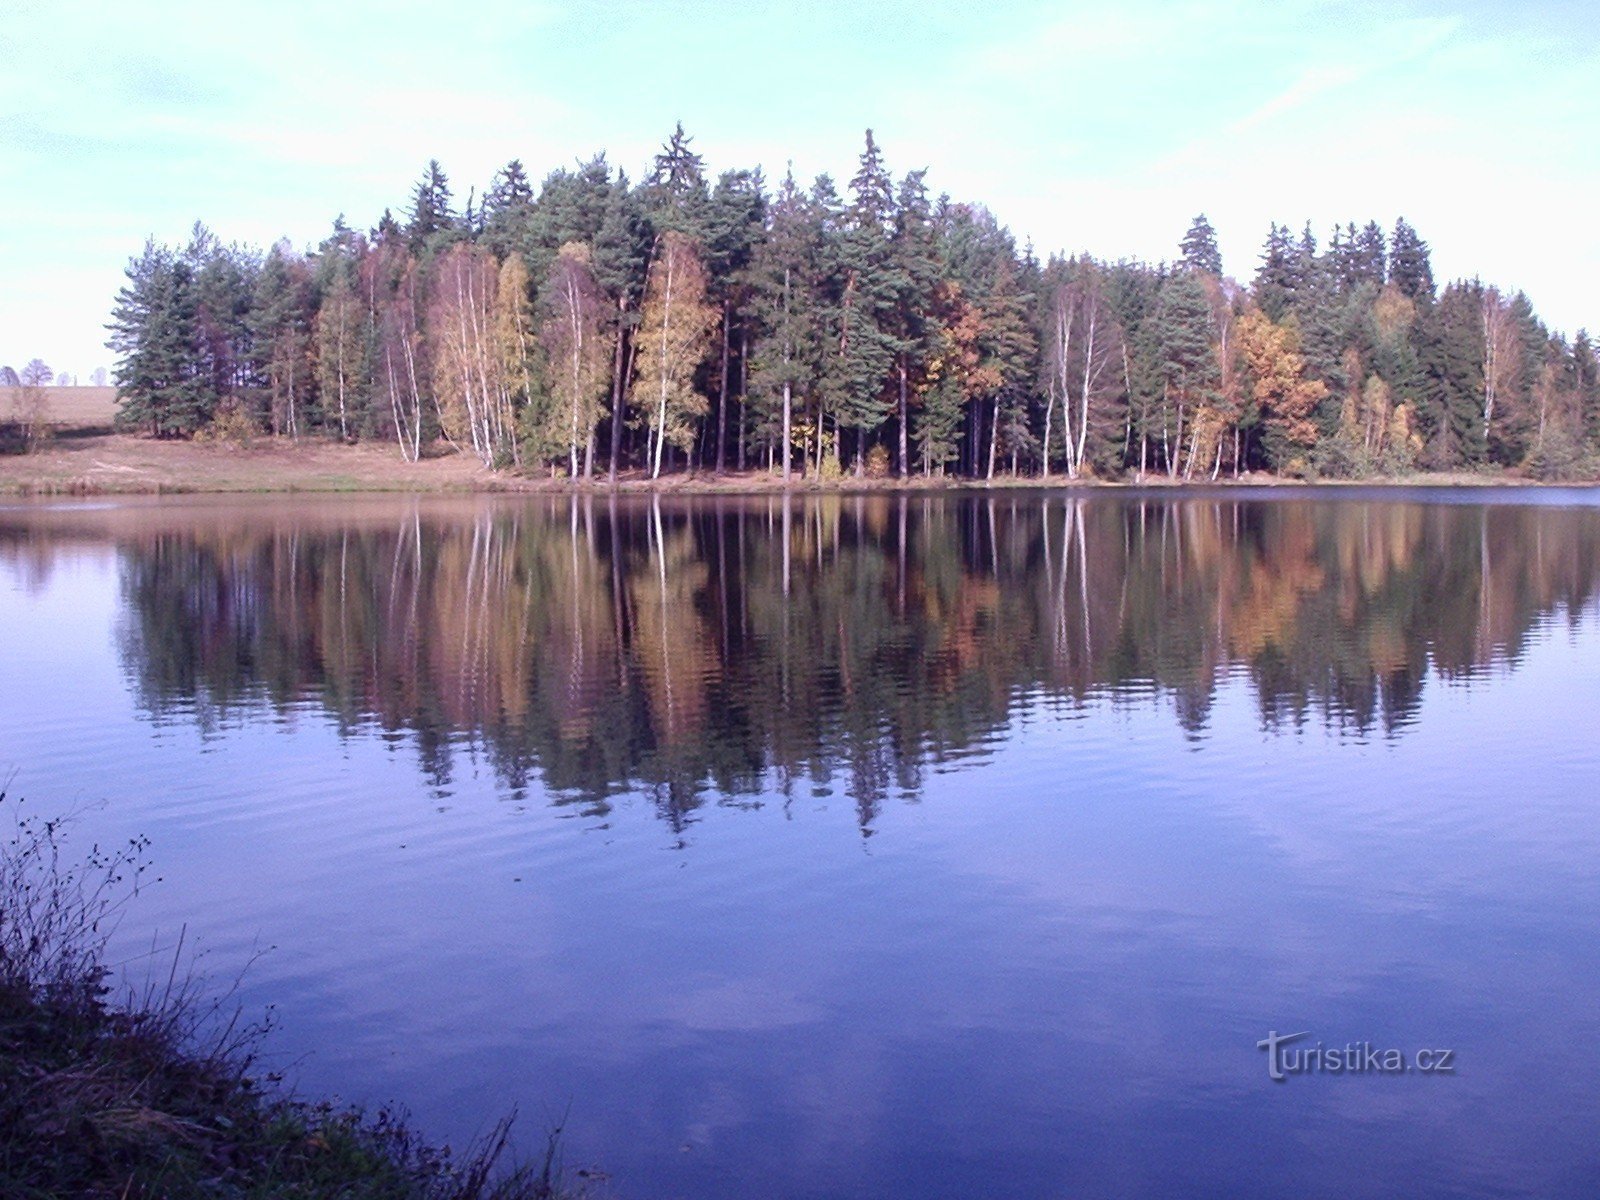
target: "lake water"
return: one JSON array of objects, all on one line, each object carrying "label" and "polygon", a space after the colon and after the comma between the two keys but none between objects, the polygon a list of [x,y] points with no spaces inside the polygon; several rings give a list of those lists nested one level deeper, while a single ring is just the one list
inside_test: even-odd
[{"label": "lake water", "polygon": [[[194,499],[10,505],[0,511],[0,765],[35,809],[82,808],[78,840],[148,836],[159,883],[140,894],[116,937],[121,959],[184,935],[222,985],[243,968],[246,1009],[277,1008],[272,1059],[309,1093],[406,1102],[425,1131],[460,1141],[516,1105],[527,1143],[564,1115],[567,1166],[601,1166],[619,1197],[1600,1196],[1600,506],[1587,491],[1243,492],[1220,493],[699,499]],[[1448,1072],[1307,1069],[1274,1083],[1262,1039],[1305,1031],[1292,1049],[1451,1050]]]}]

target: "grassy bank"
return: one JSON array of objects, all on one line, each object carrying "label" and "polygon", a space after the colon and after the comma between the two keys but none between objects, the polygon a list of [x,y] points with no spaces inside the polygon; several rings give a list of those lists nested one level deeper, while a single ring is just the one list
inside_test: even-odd
[{"label": "grassy bank", "polygon": [[[64,431],[33,453],[0,455],[0,495],[34,496],[211,493],[478,493],[610,490],[603,477],[591,482],[484,469],[470,454],[445,453],[410,464],[392,446],[339,444],[310,438],[299,442],[258,437],[244,446],[217,442],[168,441],[95,431]],[[1128,486],[1131,481],[1079,481],[1003,475],[994,480],[861,478],[848,475],[830,480],[794,477],[792,490],[849,492],[874,491],[986,490],[1048,486],[1099,487]],[[619,480],[615,490],[694,494],[781,492],[782,477],[764,470],[669,474],[654,482],[636,471]],[[1444,486],[1527,484],[1533,481],[1499,470],[1482,472],[1420,473],[1396,479],[1351,482]],[[1244,484],[1296,486],[1300,481],[1259,474],[1220,485]],[[1207,481],[1173,482],[1152,473],[1142,487],[1214,486]]]},{"label": "grassy bank", "polygon": [[62,822],[25,815],[0,792],[7,838],[0,850],[0,1194],[11,1200],[225,1200],[338,1197],[342,1200],[545,1200],[570,1193],[558,1180],[554,1134],[540,1162],[520,1167],[505,1163],[509,1121],[460,1155],[430,1144],[392,1110],[370,1114],[297,1098],[255,1070],[262,1029],[244,1028],[175,973],[139,994],[116,995],[103,958],[106,935],[140,885],[144,845],[138,842],[110,855],[95,849],[79,864],[69,864],[62,851]]}]

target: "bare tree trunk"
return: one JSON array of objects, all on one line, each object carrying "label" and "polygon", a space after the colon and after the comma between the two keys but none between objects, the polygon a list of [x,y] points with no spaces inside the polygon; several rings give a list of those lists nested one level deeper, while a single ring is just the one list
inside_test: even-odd
[{"label": "bare tree trunk", "polygon": [[1047,389],[1047,406],[1044,420],[1043,435],[1043,446],[1041,478],[1047,481],[1050,477],[1050,444],[1053,412],[1056,401],[1054,387]]},{"label": "bare tree trunk", "polygon": [[612,405],[610,440],[610,457],[608,469],[608,481],[615,484],[621,450],[623,423],[624,381],[624,343],[626,339],[626,328],[624,322],[626,307],[626,298],[618,298],[618,321],[613,368]]},{"label": "bare tree trunk", "polygon": [[[792,440],[792,390],[790,380],[786,377],[783,384],[782,433],[783,482],[786,487],[791,483]],[[786,359],[788,354],[786,346]]]},{"label": "bare tree trunk", "polygon": [[724,473],[725,459],[730,342],[731,301],[725,300],[723,306],[722,339],[716,446],[715,472],[718,476]]},{"label": "bare tree trunk", "polygon": [[746,468],[746,439],[748,388],[748,332],[742,320],[741,327],[739,422],[737,440],[737,468],[742,473]]},{"label": "bare tree trunk", "polygon": [[668,374],[670,318],[674,288],[674,270],[677,257],[669,251],[666,260],[666,282],[663,307],[659,374],[660,382],[652,473],[652,480],[659,478],[661,468],[669,378]]},{"label": "bare tree trunk", "polygon": [[899,365],[899,395],[898,475],[903,479],[908,475],[908,367],[905,354],[901,353]]},{"label": "bare tree trunk", "polygon": [[1098,308],[1092,296],[1089,305],[1089,325],[1087,333],[1087,342],[1084,348],[1084,367],[1082,379],[1080,409],[1078,425],[1077,442],[1071,453],[1072,474],[1075,479],[1081,472],[1085,452],[1091,391],[1099,372],[1094,363]]},{"label": "bare tree trunk", "polygon": [[988,459],[986,478],[989,482],[993,480],[994,474],[998,441],[998,425],[1000,398],[998,392],[993,399]]}]

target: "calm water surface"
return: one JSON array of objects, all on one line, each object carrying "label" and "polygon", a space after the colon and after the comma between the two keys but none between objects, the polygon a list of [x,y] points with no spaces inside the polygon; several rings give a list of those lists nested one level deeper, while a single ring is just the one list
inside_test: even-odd
[{"label": "calm water surface", "polygon": [[[80,838],[148,835],[162,883],[142,893],[118,935],[119,956],[186,934],[223,982],[248,962],[244,1003],[277,1006],[276,1059],[304,1089],[370,1103],[399,1097],[434,1134],[464,1139],[515,1104],[528,1137],[567,1113],[567,1163],[606,1168],[618,1197],[1600,1196],[1600,506],[1585,492],[1430,492],[1161,496],[648,500],[263,499],[12,505],[0,510],[0,763],[37,808],[86,806]],[[1304,1045],[1454,1050],[1453,1075],[1305,1074],[1274,1084],[1259,1039],[1308,1030]]]}]

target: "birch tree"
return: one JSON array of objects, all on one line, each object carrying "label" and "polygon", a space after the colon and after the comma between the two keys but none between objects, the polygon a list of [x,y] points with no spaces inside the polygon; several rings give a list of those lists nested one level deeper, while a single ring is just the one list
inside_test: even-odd
[{"label": "birch tree", "polygon": [[648,424],[651,478],[659,477],[666,443],[686,450],[693,442],[697,422],[709,409],[706,398],[694,388],[694,375],[710,349],[710,334],[719,316],[706,299],[706,273],[694,242],[684,234],[669,230],[661,236],[658,252],[651,266],[636,339],[636,372],[629,395],[633,406]]},{"label": "birch tree", "polygon": [[499,273],[488,250],[458,242],[439,260],[433,285],[428,331],[433,366],[435,403],[442,432],[453,445],[470,450],[487,467],[509,458],[515,429],[506,406],[500,358],[495,352],[492,332]]},{"label": "birch tree", "polygon": [[355,379],[361,367],[360,304],[346,272],[341,269],[336,272],[315,318],[316,379],[325,420],[331,423],[337,421],[341,440],[349,440],[349,413]]},{"label": "birch tree", "polygon": [[592,475],[594,432],[602,414],[602,403],[608,383],[608,363],[611,347],[603,326],[606,302],[592,272],[590,247],[579,242],[562,245],[547,275],[541,293],[544,313],[540,331],[552,401],[548,418],[552,444],[565,446],[570,478],[579,476],[581,455],[583,475]]}]

